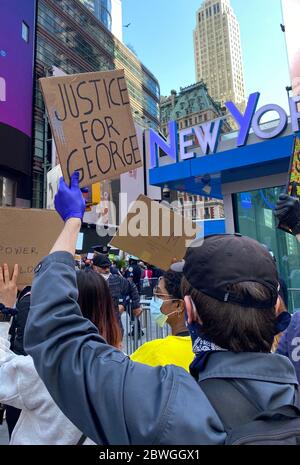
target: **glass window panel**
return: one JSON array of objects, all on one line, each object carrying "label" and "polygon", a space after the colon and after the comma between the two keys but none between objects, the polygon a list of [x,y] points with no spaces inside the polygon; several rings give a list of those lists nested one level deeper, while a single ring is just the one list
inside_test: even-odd
[{"label": "glass window panel", "polygon": [[242,234],[254,238],[272,250],[276,258],[276,262],[279,272],[280,277],[284,279],[289,290],[289,312],[300,310],[300,245],[295,237],[277,228],[273,212],[277,200],[280,194],[285,191],[285,186],[271,188],[258,190],[236,194],[234,196],[236,231]]}]

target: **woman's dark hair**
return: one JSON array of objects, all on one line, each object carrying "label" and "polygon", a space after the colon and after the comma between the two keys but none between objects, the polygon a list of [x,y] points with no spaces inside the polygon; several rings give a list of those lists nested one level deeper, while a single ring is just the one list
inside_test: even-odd
[{"label": "woman's dark hair", "polygon": [[166,289],[169,295],[177,299],[183,299],[181,289],[181,283],[183,275],[182,273],[171,271],[173,270],[169,270],[163,274],[164,281]]},{"label": "woman's dark hair", "polygon": [[[182,279],[182,292],[184,296],[188,295],[191,296],[203,325],[203,332],[206,337],[219,346],[233,352],[270,352],[274,340],[276,319],[275,308],[258,308],[244,307],[235,303],[219,301],[193,288],[185,278]],[[231,285],[231,291],[241,298],[251,298],[257,302],[264,302],[271,298],[269,289],[259,283],[248,282]]]},{"label": "woman's dark hair", "polygon": [[79,293],[78,302],[83,316],[91,321],[99,330],[99,334],[105,338],[108,343],[113,346],[118,347],[122,340],[120,327],[115,313],[115,309],[109,288],[104,278],[98,273],[89,268],[83,271],[77,271],[77,284]]}]

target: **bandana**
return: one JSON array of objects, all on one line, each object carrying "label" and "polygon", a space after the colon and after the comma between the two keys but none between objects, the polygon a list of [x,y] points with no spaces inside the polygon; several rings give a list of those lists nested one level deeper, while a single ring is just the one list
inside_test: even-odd
[{"label": "bandana", "polygon": [[187,321],[187,315],[185,315],[186,321],[186,325],[189,331],[192,341],[192,350],[195,355],[194,359],[190,365],[189,369],[192,376],[197,380],[200,372],[204,370],[207,361],[210,354],[215,352],[222,351],[228,351],[222,348],[215,344],[205,336],[203,334],[202,330],[202,326],[198,323],[194,322],[190,324]]},{"label": "bandana", "polygon": [[[201,324],[194,322],[190,324],[187,321],[187,315],[185,312],[186,327],[188,328],[192,341],[192,350],[195,355],[194,359],[190,365],[189,370],[191,375],[198,381],[199,373],[204,370],[209,356],[213,353],[222,351],[224,352],[228,350],[220,347],[211,341],[208,337],[203,335],[203,328]],[[277,316],[276,322],[275,335],[279,333],[284,331],[288,326],[291,319],[291,315],[286,311]]]}]

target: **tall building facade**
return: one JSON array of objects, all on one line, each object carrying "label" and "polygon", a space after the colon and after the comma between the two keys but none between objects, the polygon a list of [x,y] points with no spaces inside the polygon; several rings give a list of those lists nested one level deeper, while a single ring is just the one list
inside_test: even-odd
[{"label": "tall building facade", "polygon": [[112,29],[112,7],[111,0],[80,0],[95,16],[98,20],[102,22],[111,32]]},{"label": "tall building facade", "polygon": [[[181,89],[179,93],[172,89],[170,96],[161,98],[160,108],[161,112],[161,131],[166,138],[168,134],[168,122],[171,120],[176,120],[179,130],[198,125],[224,116],[225,114],[221,107],[220,103],[216,102],[209,94],[206,84],[202,81]],[[184,192],[171,192],[170,199],[172,202],[178,200],[179,204],[179,212],[188,201],[188,212],[186,208],[184,213],[194,220],[215,219],[224,218],[224,210],[222,201],[209,197],[205,197]],[[231,127],[225,120],[221,131],[227,133],[231,131]]]},{"label": "tall building facade", "polygon": [[242,110],[245,106],[245,89],[242,58],[242,54],[239,23],[231,5],[229,0],[205,0],[199,9],[196,14],[196,27],[194,31],[194,48],[196,77],[197,81],[203,80],[207,84],[210,95],[222,105],[227,101],[234,101]]},{"label": "tall building facade", "polygon": [[32,207],[40,208],[45,205],[46,177],[47,171],[51,169],[52,151],[52,137],[49,125],[45,116],[45,108],[38,81],[39,78],[51,75],[54,66],[66,73],[71,74],[118,69],[125,69],[125,72],[133,115],[136,121],[155,128],[159,128],[159,107],[160,91],[158,81],[154,76],[137,58],[129,49],[112,34],[80,0],[39,0],[37,15],[35,106],[34,111],[33,183]]},{"label": "tall building facade", "polygon": [[122,0],[80,0],[92,13],[93,15],[107,27],[118,40],[123,41],[123,34],[122,11]]}]

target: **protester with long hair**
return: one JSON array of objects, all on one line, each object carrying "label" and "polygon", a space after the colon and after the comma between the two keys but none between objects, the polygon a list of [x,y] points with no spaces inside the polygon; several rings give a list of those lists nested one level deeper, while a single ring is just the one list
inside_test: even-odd
[{"label": "protester with long hair", "polygon": [[77,271],[77,283],[79,294],[78,303],[84,316],[95,324],[98,329],[100,335],[111,345],[115,347],[121,347],[122,339],[120,328],[115,314],[113,300],[107,283],[101,275],[91,269],[87,269],[83,271]]},{"label": "protester with long hair", "polygon": [[[61,411],[51,397],[35,369],[33,360],[30,356],[16,355],[8,348],[8,342],[1,338],[0,343],[0,402],[16,407],[22,411],[12,433],[10,444],[17,445],[68,445],[77,444],[82,436],[81,431],[74,426]],[[98,274],[91,270],[77,271],[78,302],[83,316],[92,322],[97,328],[100,333],[110,345],[119,348],[121,343],[121,334],[115,314],[112,300],[109,289],[104,279]],[[56,380],[58,386],[60,382],[59,376]],[[88,438],[85,443],[92,444]]]}]

